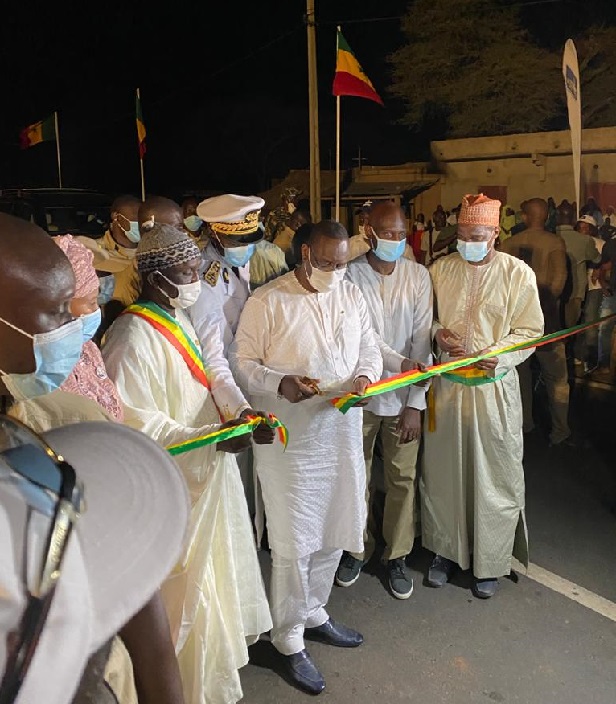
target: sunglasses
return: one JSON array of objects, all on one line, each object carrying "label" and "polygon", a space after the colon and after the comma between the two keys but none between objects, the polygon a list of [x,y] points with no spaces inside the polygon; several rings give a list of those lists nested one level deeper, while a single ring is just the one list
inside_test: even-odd
[{"label": "sunglasses", "polygon": [[82,486],[77,479],[75,470],[36,433],[19,421],[0,414],[0,488],[4,483],[11,492],[22,499],[26,507],[26,515],[21,580],[28,600],[17,629],[7,635],[7,656],[5,670],[0,683],[0,704],[11,704],[16,698],[26,676],[49,612],[72,530],[79,516],[85,509]]}]

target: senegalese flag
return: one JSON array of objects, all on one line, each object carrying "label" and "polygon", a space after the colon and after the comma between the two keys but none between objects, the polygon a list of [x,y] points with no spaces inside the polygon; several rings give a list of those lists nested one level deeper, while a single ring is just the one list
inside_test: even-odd
[{"label": "senegalese flag", "polygon": [[365,98],[383,105],[383,102],[363,70],[342,34],[338,29],[337,36],[337,49],[336,68],[333,85],[333,96],[352,96]]},{"label": "senegalese flag", "polygon": [[51,141],[56,139],[55,122],[55,116],[53,115],[43,120],[28,126],[21,131],[19,136],[21,149],[25,149],[45,141]]},{"label": "senegalese flag", "polygon": [[140,159],[143,159],[146,152],[146,129],[143,121],[140,97],[139,90],[137,90],[136,99],[136,122],[138,141],[139,153]]}]

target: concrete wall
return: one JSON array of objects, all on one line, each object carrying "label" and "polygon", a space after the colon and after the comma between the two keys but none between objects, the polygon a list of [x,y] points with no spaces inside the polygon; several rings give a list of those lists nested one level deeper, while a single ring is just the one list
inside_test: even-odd
[{"label": "concrete wall", "polygon": [[[449,209],[458,203],[464,193],[476,193],[482,187],[507,188],[507,202],[517,208],[522,200],[532,197],[553,197],[558,204],[564,198],[575,201],[570,137],[568,132],[547,132],[521,135],[453,140],[432,143],[431,147],[437,170],[441,173],[440,196],[443,207]],[[600,207],[606,208],[616,195],[616,128],[583,130],[582,147],[581,187],[583,201],[590,193],[599,198]]]},{"label": "concrete wall", "polygon": [[[507,201],[517,208],[523,200],[533,197],[554,198],[557,204],[565,198],[571,201],[576,200],[572,169],[572,157],[564,156],[541,156],[539,162],[534,162],[528,157],[462,162],[452,162],[441,165],[444,174],[440,184],[442,204],[447,209],[458,203],[464,193],[474,193],[484,186],[507,186]],[[616,154],[591,154],[582,156],[582,194],[587,195],[591,192],[593,184],[616,183]],[[609,203],[599,203],[604,209]]]}]

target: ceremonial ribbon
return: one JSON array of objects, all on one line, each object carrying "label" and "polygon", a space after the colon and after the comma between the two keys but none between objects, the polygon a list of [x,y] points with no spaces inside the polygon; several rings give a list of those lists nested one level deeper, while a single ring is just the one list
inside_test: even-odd
[{"label": "ceremonial ribbon", "polygon": [[179,443],[167,446],[167,451],[173,456],[177,455],[212,444],[217,443],[236,437],[251,433],[260,424],[265,423],[269,427],[277,430],[278,439],[286,450],[288,442],[288,432],[286,427],[274,414],[269,414],[267,418],[260,416],[246,416],[245,422],[231,427],[221,428],[208,434],[204,435]]},{"label": "ceremonial ribbon", "polygon": [[[408,386],[444,374],[452,381],[469,385],[496,381],[504,376],[489,377],[484,374],[477,375],[475,369],[470,366],[482,360],[499,356],[506,353],[539,347],[561,340],[606,322],[616,317],[615,313],[588,323],[584,323],[536,338],[484,353],[476,356],[461,358],[428,367],[424,371],[414,370],[396,375],[368,385],[363,395],[349,393],[331,400],[331,404],[344,414],[360,400]],[[448,374],[456,369],[458,374]]]},{"label": "ceremonial ribbon", "polygon": [[195,379],[210,391],[210,386],[204,362],[199,350],[175,318],[171,316],[159,306],[149,301],[142,301],[128,306],[122,314],[133,314],[145,320],[154,328],[177,350],[184,360]]}]

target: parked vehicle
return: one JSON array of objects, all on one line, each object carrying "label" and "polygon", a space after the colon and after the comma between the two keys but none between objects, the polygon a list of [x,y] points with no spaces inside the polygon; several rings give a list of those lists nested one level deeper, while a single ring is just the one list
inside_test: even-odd
[{"label": "parked vehicle", "polygon": [[112,196],[92,190],[63,188],[25,188],[21,189],[0,189],[0,212],[5,212],[35,223],[52,235],[68,234],[89,236],[96,239],[103,236],[109,224]]}]

